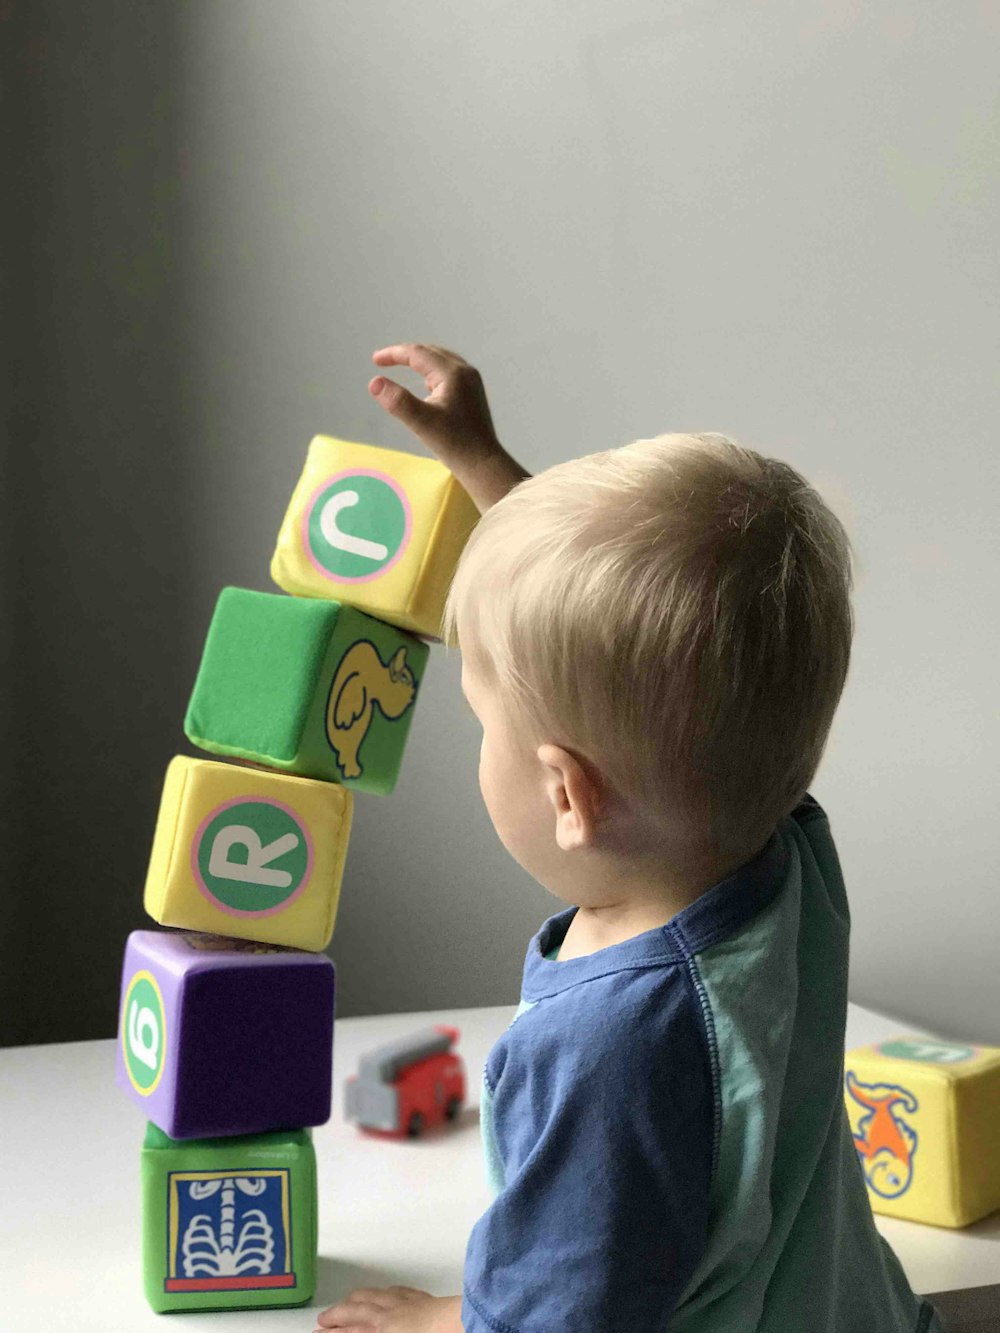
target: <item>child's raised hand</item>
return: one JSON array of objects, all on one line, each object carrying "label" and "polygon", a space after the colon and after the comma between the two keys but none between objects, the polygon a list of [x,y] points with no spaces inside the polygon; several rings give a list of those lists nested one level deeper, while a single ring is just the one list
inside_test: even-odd
[{"label": "child's raised hand", "polygon": [[353,1290],[342,1304],[328,1308],[319,1314],[319,1326],[313,1333],[323,1333],[331,1329],[346,1333],[462,1333],[461,1296],[438,1298],[417,1289],[401,1286],[386,1288],[361,1288]]},{"label": "child's raised hand", "polygon": [[497,438],[480,373],[461,356],[442,347],[417,343],[404,343],[385,347],[373,352],[373,361],[380,366],[406,365],[424,377],[429,393],[423,400],[386,376],[376,376],[369,382],[369,391],[386,411],[404,423],[453,472],[482,512],[529,474],[509,456]]},{"label": "child's raised hand", "polygon": [[437,346],[405,342],[376,350],[372,359],[379,366],[405,365],[422,375],[430,392],[423,400],[383,375],[371,379],[369,390],[385,409],[409,427],[433,453],[449,466],[458,459],[478,457],[500,450],[481,377],[478,371],[456,353]]}]

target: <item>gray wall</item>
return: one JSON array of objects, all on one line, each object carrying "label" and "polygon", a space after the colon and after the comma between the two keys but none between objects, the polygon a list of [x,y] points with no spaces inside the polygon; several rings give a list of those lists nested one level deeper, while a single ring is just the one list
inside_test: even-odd
[{"label": "gray wall", "polygon": [[[311,435],[320,431],[423,452],[365,393],[374,347],[419,338],[457,348],[483,371],[502,441],[530,469],[669,429],[721,430],[799,467],[841,514],[859,551],[856,656],[815,792],[832,819],[853,905],[852,998],[945,1034],[1000,1043],[997,647],[998,198],[995,9],[930,3],[669,3],[658,0],[389,4],[200,0],[199,4],[45,3],[7,16],[24,128],[6,147],[22,172],[16,220],[17,394],[11,423],[16,474],[2,501],[16,556],[5,567],[13,640],[15,835],[3,920],[4,1040],[29,1041],[111,1034],[124,935],[145,924],[141,891],[164,766],[185,744],[180,724],[214,598],[226,582],[266,589],[273,540]],[[359,796],[336,933],[340,1015],[515,1002],[526,940],[561,903],[532,882],[499,845],[477,791],[478,728],[459,706],[459,658],[434,647],[400,782],[391,798]]]}]

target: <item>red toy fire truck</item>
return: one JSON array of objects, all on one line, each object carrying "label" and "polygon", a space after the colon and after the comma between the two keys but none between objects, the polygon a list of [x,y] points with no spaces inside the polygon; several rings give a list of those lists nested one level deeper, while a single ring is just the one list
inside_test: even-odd
[{"label": "red toy fire truck", "polygon": [[361,1056],[358,1074],[345,1080],[345,1117],[356,1122],[362,1130],[385,1137],[418,1137],[426,1127],[456,1119],[465,1097],[465,1078],[462,1060],[452,1049],[460,1034],[457,1028],[437,1025],[395,1040]]}]

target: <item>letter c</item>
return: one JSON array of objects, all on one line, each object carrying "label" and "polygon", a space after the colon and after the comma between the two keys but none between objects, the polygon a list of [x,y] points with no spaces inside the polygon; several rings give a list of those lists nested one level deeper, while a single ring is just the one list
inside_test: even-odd
[{"label": "letter c", "polygon": [[353,507],[358,504],[360,498],[356,490],[343,490],[334,495],[323,505],[320,515],[320,529],[323,536],[330,546],[348,553],[377,561],[383,561],[388,556],[388,547],[380,543],[343,532],[338,525],[338,516],[341,509]]}]

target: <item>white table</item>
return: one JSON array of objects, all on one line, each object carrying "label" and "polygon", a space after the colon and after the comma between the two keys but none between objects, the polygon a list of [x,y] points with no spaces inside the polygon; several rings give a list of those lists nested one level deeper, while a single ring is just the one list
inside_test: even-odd
[{"label": "white table", "polygon": [[[479,1078],[488,1050],[514,1015],[512,1006],[426,1012],[337,1020],[334,1049],[334,1110],[329,1124],[314,1130],[320,1199],[319,1278],[314,1306],[272,1311],[188,1313],[176,1316],[182,1333],[208,1327],[247,1327],[257,1333],[313,1329],[310,1312],[339,1301],[356,1285],[410,1284],[439,1295],[459,1293],[468,1231],[489,1202],[482,1163],[478,1121]],[[0,1331],[22,1333],[64,1326],[76,1333],[113,1333],[165,1328],[161,1318],[149,1309],[142,1291],[139,1153],[146,1123],[140,1110],[114,1084],[114,1040],[0,1049]],[[416,1141],[388,1141],[367,1137],[343,1119],[343,1080],[356,1070],[359,1054],[383,1042],[437,1022],[457,1025],[468,1078],[468,1103],[456,1125]],[[896,1251],[916,1291],[927,1293],[996,1282],[1000,1264],[1000,1212],[990,1218],[959,1232],[877,1217],[877,1225]],[[848,1048],[913,1028],[851,1005],[848,1024]]]}]

